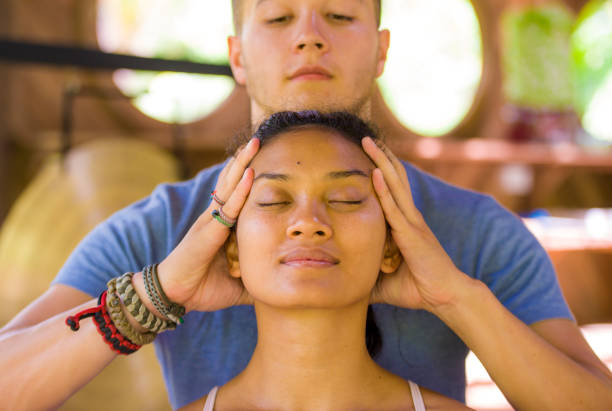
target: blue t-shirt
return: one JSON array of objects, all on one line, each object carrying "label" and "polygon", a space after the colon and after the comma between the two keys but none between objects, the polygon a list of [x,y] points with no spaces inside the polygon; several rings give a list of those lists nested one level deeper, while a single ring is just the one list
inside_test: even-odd
[{"label": "blue t-shirt", "polygon": [[[561,293],[551,262],[545,251],[520,220],[490,197],[452,186],[404,162],[409,179],[415,204],[447,253],[461,271],[486,283],[505,307],[526,324],[550,318],[573,318]],[[106,287],[106,281],[127,271],[140,271],[145,265],[161,261],[172,251],[201,213],[208,207],[210,196],[223,164],[201,171],[194,179],[180,183],[159,185],[150,196],[116,213],[86,236],[66,262],[54,282],[68,285],[97,297]],[[162,369],[172,407],[178,408],[204,395],[215,385],[222,385],[236,375],[247,365],[256,344],[257,332],[253,306],[240,306],[213,312],[190,312],[185,317],[185,323],[175,330],[160,334],[155,341],[155,347]],[[465,358],[469,349],[443,322],[428,312],[379,304],[374,306],[375,317],[382,334],[382,348],[376,360],[381,366],[402,377],[460,401],[465,402]]]}]

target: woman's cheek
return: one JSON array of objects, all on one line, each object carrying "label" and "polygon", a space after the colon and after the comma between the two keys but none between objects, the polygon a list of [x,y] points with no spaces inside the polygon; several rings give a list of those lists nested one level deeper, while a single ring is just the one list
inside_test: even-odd
[{"label": "woman's cheek", "polygon": [[240,251],[247,251],[247,249],[254,249],[254,253],[271,252],[275,250],[268,250],[275,245],[273,243],[278,236],[277,232],[279,228],[280,221],[278,216],[274,216],[270,213],[253,212],[247,211],[242,215],[238,222],[237,229],[237,238]]},{"label": "woman's cheek", "polygon": [[351,221],[347,221],[342,224],[350,231],[346,231],[346,236],[352,239],[353,244],[359,249],[368,250],[372,250],[384,245],[386,237],[386,224],[384,215],[379,207],[372,206],[365,209],[363,213],[359,213],[351,216]]},{"label": "woman's cheek", "polygon": [[270,236],[266,231],[265,225],[258,219],[253,218],[245,213],[244,216],[237,226],[237,233],[238,253],[242,278],[245,286],[249,292],[255,292],[259,284],[258,279],[261,279],[262,273],[268,271],[268,261],[261,256],[271,256]]}]

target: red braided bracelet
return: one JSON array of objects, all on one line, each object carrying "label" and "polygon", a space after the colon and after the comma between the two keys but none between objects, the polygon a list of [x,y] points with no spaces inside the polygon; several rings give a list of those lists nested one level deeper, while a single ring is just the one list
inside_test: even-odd
[{"label": "red braided bracelet", "polygon": [[98,306],[80,311],[76,315],[67,317],[65,322],[75,333],[80,327],[79,320],[90,317],[94,317],[94,322],[98,331],[102,336],[111,349],[119,354],[127,355],[137,351],[141,346],[133,343],[119,332],[113,323],[106,309],[106,301],[107,291],[104,291],[98,299]]}]

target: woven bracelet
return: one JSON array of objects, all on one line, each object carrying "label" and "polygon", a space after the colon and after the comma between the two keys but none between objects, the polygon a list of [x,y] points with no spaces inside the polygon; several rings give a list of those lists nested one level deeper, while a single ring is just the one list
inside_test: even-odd
[{"label": "woven bracelet", "polygon": [[[154,281],[155,286],[158,291],[162,301],[165,305],[165,307],[168,313],[168,317],[172,319],[171,315],[175,317],[181,323],[183,323],[182,317],[184,316],[185,312],[185,307],[175,303],[171,302],[163,290],[159,278],[157,269],[159,264],[155,264],[151,266],[151,275]],[[177,323],[174,319],[172,320]]]},{"label": "woven bracelet", "polygon": [[163,315],[168,318],[166,309],[162,302],[153,282],[151,268],[153,266],[147,266],[143,268],[143,278],[146,292],[149,298],[157,310]]},{"label": "woven bracelet", "polygon": [[177,304],[168,301],[169,304],[164,303],[160,294],[161,285],[160,283],[159,290],[155,283],[159,284],[159,280],[157,277],[157,264],[150,265],[143,268],[143,277],[147,294],[153,303],[156,309],[162,314],[178,325],[183,323],[183,319],[180,317],[185,313],[185,308]]},{"label": "woven bracelet", "polygon": [[106,344],[109,345],[110,349],[119,354],[126,355],[130,354],[138,350],[141,346],[134,343],[120,333],[114,325],[107,311],[106,304],[107,291],[104,291],[98,299],[98,306],[83,310],[73,316],[66,317],[65,323],[75,332],[79,330],[80,326],[79,321],[85,318],[93,317],[98,332],[103,338]]},{"label": "woven bracelet", "polygon": [[106,305],[109,315],[113,323],[120,333],[131,341],[139,345],[144,345],[153,342],[157,334],[153,332],[142,333],[136,330],[129,322],[126,315],[121,306],[121,301],[117,293],[116,284],[118,279],[114,278],[108,282],[107,304]]},{"label": "woven bracelet", "polygon": [[135,320],[144,328],[154,333],[159,333],[168,329],[173,329],[177,326],[171,321],[162,319],[155,315],[145,306],[132,285],[132,280],[134,273],[128,272],[117,279],[116,287],[117,293],[125,307]]}]

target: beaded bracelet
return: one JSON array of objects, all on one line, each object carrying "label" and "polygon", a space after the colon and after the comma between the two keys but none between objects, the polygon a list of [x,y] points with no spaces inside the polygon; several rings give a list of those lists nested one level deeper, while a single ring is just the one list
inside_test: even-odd
[{"label": "beaded bracelet", "polygon": [[153,303],[155,307],[160,313],[168,318],[178,325],[183,323],[182,317],[186,311],[184,307],[170,301],[163,291],[157,273],[157,264],[144,267],[143,270],[143,277],[147,294]]},{"label": "beaded bracelet", "polygon": [[65,323],[74,331],[78,331],[80,327],[79,320],[90,317],[94,317],[94,321],[97,330],[111,350],[119,354],[126,355],[130,354],[138,350],[141,346],[134,343],[120,333],[113,323],[107,311],[107,291],[105,291],[98,297],[98,306],[83,310],[73,316],[66,317]]},{"label": "beaded bracelet", "polygon": [[172,329],[176,328],[176,324],[171,321],[162,319],[152,313],[142,302],[135,290],[132,284],[132,278],[135,273],[127,272],[116,280],[116,291],[119,297],[128,311],[142,327],[154,333],[159,333],[168,329]]}]

